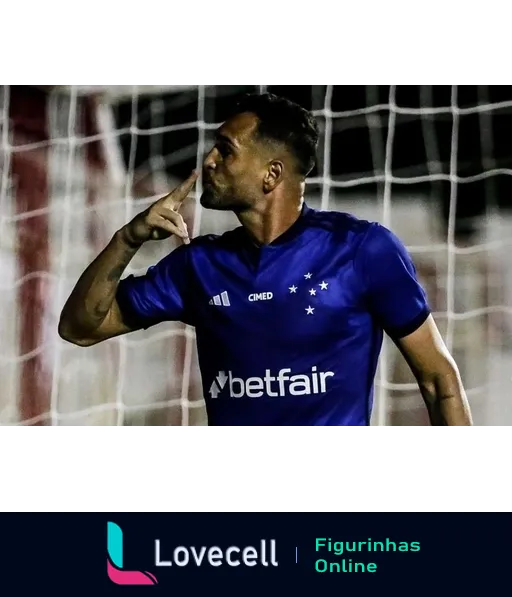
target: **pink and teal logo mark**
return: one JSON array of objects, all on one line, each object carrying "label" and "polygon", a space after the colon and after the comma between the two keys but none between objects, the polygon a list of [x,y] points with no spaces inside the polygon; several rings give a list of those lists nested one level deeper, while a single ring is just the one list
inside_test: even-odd
[{"label": "pink and teal logo mark", "polygon": [[124,569],[123,545],[123,530],[116,524],[108,521],[107,530],[107,550],[108,554],[107,563],[108,576],[112,582],[118,585],[156,585],[158,582],[154,575],[148,572],[138,571],[130,571]]}]

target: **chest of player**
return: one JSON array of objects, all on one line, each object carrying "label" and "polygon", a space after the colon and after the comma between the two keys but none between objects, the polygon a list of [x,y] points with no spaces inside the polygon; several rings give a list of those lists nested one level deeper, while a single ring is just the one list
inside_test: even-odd
[{"label": "chest of player", "polygon": [[215,335],[218,330],[225,334],[245,335],[249,338],[281,338],[293,343],[303,340],[309,342],[332,335],[349,335],[361,310],[360,290],[350,261],[341,259],[327,259],[320,257],[306,262],[291,257],[268,262],[257,269],[244,268],[212,270],[209,275],[202,275],[198,285],[195,308],[197,326]]}]

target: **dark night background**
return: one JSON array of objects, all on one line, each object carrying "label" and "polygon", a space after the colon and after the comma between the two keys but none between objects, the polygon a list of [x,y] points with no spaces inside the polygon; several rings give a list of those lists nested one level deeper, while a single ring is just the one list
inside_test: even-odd
[{"label": "dark night background", "polygon": [[[512,167],[511,135],[512,131],[512,86],[456,86],[457,104],[462,109],[499,102],[510,102],[511,106],[459,115],[457,174],[462,177],[473,176],[492,169]],[[397,114],[393,150],[392,172],[394,176],[406,178],[429,175],[434,172],[449,175],[452,144],[453,117],[451,113],[431,114]],[[372,114],[334,117],[332,121],[331,174],[334,181],[346,181],[384,173],[389,112],[386,107]],[[173,156],[166,166],[168,173],[177,177],[185,177],[196,164],[198,127],[147,135],[143,133],[155,128],[153,98],[139,98],[134,117],[141,132],[132,147],[133,135],[127,134],[120,139],[127,164],[133,146],[136,168],[147,164],[155,143],[160,144],[164,156]],[[492,204],[512,209],[512,175],[502,174],[479,181],[457,185],[457,238],[462,239],[478,228],[480,218]],[[389,104],[391,86],[334,86],[331,105],[332,112],[358,110],[379,104]],[[159,125],[165,127],[196,122],[198,117],[198,88],[163,95],[159,99]],[[400,108],[451,108],[452,86],[399,86],[395,90],[395,103]],[[230,108],[239,94],[260,90],[260,86],[215,86],[206,88],[205,119],[208,123],[220,123],[228,117]],[[428,193],[447,220],[450,200],[450,184],[449,180],[408,184],[394,184],[392,190],[393,201],[407,198],[410,193]],[[323,110],[328,86],[305,86],[266,86],[267,91],[290,98],[308,109]],[[116,114],[118,127],[130,126],[134,116],[132,99],[117,106]],[[350,193],[382,194],[383,184],[369,183],[350,188]],[[321,138],[317,169],[311,176],[321,175],[323,167],[323,140]],[[323,131],[325,119],[320,115],[319,122]]]}]

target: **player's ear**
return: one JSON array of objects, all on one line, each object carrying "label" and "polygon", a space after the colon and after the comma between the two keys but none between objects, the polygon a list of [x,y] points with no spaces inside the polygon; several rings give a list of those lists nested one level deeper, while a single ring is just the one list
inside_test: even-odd
[{"label": "player's ear", "polygon": [[274,190],[278,186],[281,181],[283,177],[284,170],[284,166],[282,162],[275,160],[273,160],[269,165],[263,182],[264,186],[264,191],[268,193]]}]

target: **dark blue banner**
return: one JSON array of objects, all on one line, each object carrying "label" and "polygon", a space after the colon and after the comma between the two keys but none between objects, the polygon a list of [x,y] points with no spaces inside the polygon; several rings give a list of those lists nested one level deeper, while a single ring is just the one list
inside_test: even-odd
[{"label": "dark blue banner", "polygon": [[336,595],[378,596],[388,592],[392,595],[458,595],[484,591],[488,594],[508,588],[512,514],[215,514],[92,514],[2,515],[3,571],[3,593],[7,595],[39,594],[45,590],[51,595],[146,595],[161,594],[190,596],[229,595]]}]

